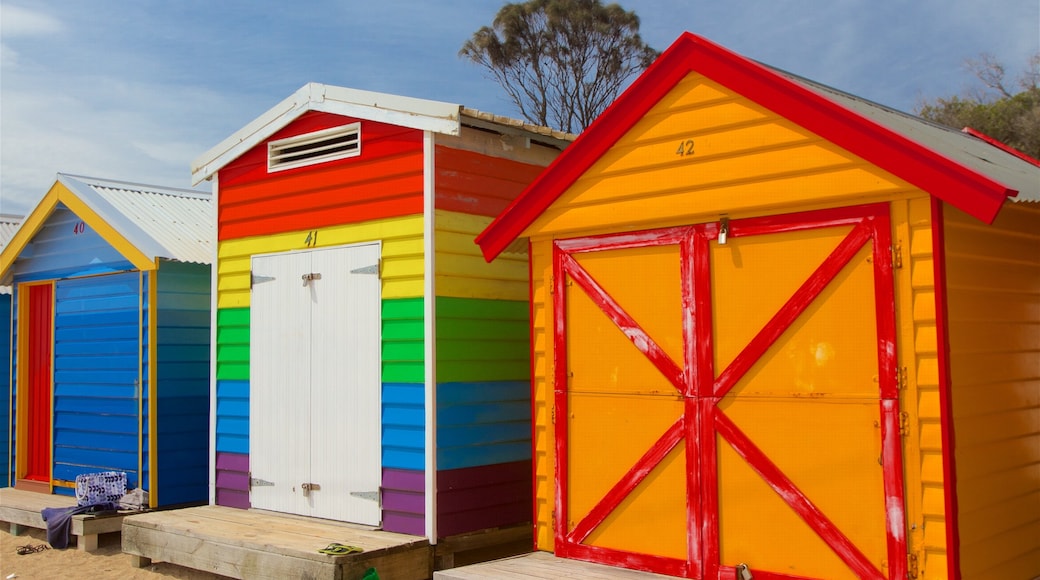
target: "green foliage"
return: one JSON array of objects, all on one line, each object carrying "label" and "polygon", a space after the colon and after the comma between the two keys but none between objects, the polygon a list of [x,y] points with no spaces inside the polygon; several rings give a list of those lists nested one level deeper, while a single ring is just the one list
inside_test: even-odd
[{"label": "green foliage", "polygon": [[1029,70],[1017,80],[1018,92],[1005,86],[1004,79],[1005,74],[1004,67],[985,54],[980,60],[969,61],[968,66],[986,88],[971,96],[940,98],[921,104],[916,113],[927,120],[959,129],[970,127],[1036,159],[1040,159],[1040,53],[1031,59]]},{"label": "green foliage", "polygon": [[646,68],[659,54],[643,42],[639,34],[639,20],[635,13],[626,11],[617,4],[604,5],[598,0],[529,0],[525,2],[506,4],[499,10],[491,26],[481,27],[461,48],[459,55],[483,67],[503,88],[526,120],[572,133],[582,131],[615,99],[628,80]]}]

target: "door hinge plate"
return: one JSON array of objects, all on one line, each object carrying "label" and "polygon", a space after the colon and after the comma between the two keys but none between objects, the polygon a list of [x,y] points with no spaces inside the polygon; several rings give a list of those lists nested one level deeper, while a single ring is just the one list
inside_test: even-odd
[{"label": "door hinge plate", "polygon": [[349,272],[352,274],[360,274],[375,275],[379,275],[380,271],[380,264],[378,263],[371,265],[353,269]]},{"label": "door hinge plate", "polygon": [[273,276],[265,276],[253,273],[250,273],[250,289],[254,288],[254,285],[273,281],[277,278]]},{"label": "door hinge plate", "polygon": [[273,486],[276,485],[272,482],[264,480],[259,478],[255,478],[251,476],[249,480],[249,484],[250,488],[255,487],[260,487]]},{"label": "door hinge plate", "polygon": [[366,500],[376,502],[381,505],[381,494],[378,490],[376,491],[355,491],[349,492],[349,496],[355,497]]}]

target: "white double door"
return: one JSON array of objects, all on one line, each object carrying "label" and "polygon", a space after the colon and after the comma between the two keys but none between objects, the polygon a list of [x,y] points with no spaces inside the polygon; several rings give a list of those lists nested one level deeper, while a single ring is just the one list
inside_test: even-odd
[{"label": "white double door", "polygon": [[250,439],[251,505],[256,508],[369,525],[380,524],[379,488],[381,477],[380,444],[380,318],[379,243],[253,257],[250,323]]}]

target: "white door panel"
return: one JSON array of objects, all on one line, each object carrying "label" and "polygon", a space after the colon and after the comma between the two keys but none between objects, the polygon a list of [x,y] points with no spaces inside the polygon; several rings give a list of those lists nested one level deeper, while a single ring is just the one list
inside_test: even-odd
[{"label": "white door panel", "polygon": [[380,248],[377,243],[296,253],[254,257],[251,326],[250,460],[252,477],[275,485],[254,485],[250,494],[253,507],[371,525],[380,524],[379,502],[372,495],[380,484],[380,281],[372,266],[378,266]]}]

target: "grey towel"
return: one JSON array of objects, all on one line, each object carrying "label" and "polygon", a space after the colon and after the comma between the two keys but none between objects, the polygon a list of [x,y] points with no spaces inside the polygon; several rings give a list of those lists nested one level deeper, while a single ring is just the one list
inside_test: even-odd
[{"label": "grey towel", "polygon": [[68,547],[71,533],[71,520],[73,515],[118,510],[118,505],[113,503],[102,503],[89,505],[57,508],[45,508],[41,510],[41,516],[47,524],[47,541],[54,549],[64,549]]}]

